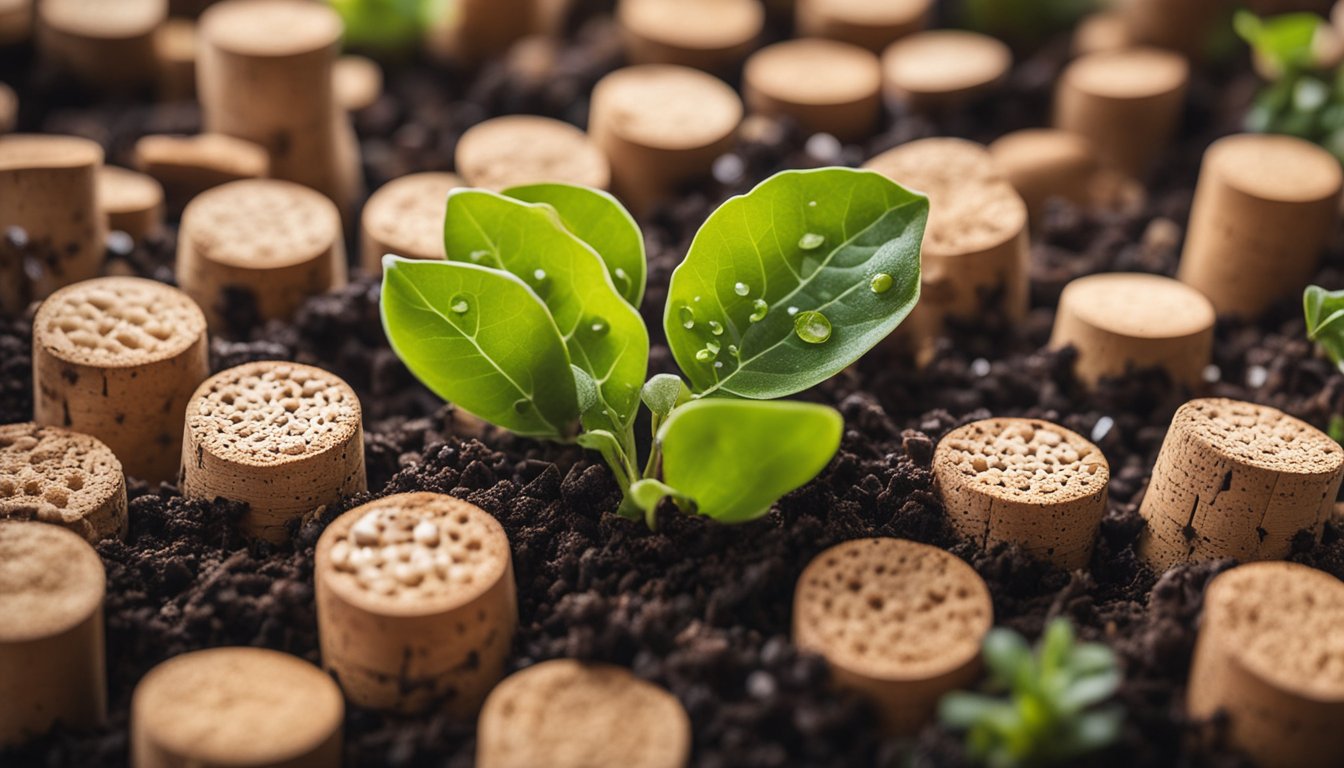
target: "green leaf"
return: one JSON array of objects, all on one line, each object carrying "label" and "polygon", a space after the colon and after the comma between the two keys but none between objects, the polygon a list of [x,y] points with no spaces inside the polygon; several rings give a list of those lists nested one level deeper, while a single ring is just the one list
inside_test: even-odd
[{"label": "green leaf", "polygon": [[1344,371],[1344,291],[1328,291],[1319,286],[1312,285],[1305,289],[1303,302],[1308,338],[1320,344],[1333,363]]},{"label": "green leaf", "polygon": [[993,679],[1001,685],[1011,685],[1018,677],[1021,669],[1031,667],[1033,663],[1031,649],[1021,635],[1008,629],[994,628],[987,633],[983,642],[983,659]]},{"label": "green leaf", "polygon": [[388,255],[384,260],[384,274],[380,305],[383,325],[394,352],[427,387],[444,399],[496,425],[524,435],[561,439],[571,436],[579,415],[577,394],[564,342],[546,307],[531,289],[513,275],[472,265],[447,262],[410,260]]},{"label": "green leaf", "polygon": [[643,402],[656,417],[664,418],[670,414],[674,408],[687,402],[690,398],[690,393],[684,382],[680,377],[673,374],[658,374],[653,377],[644,385],[641,395]]},{"label": "green leaf", "polygon": [[695,400],[674,410],[657,433],[662,452],[662,481],[694,500],[698,512],[722,522],[744,522],[763,516],[778,498],[810,481],[824,468],[838,449],[844,423],[838,411],[825,406],[792,402],[761,402],[721,399]]},{"label": "green leaf", "polygon": [[[831,168],[778,173],[744,196],[732,198],[715,211],[697,233],[686,258],[672,275],[664,320],[669,346],[694,391],[703,395],[719,391],[753,399],[779,398],[807,389],[844,369],[894,330],[917,303],[920,280],[920,246],[928,213],[928,199],[905,189],[875,172]],[[818,312],[830,327],[826,334],[798,333],[795,316],[802,312]],[[803,330],[821,328],[816,321]]]},{"label": "green leaf", "polygon": [[1271,67],[1280,73],[1309,68],[1315,64],[1314,40],[1323,19],[1312,13],[1289,13],[1262,19],[1245,10],[1239,10],[1234,18],[1234,27],[1239,36],[1251,46],[1255,54],[1270,63]]},{"label": "green leaf", "polygon": [[980,722],[989,718],[994,711],[1003,709],[1006,705],[1002,700],[987,696],[959,691],[954,691],[946,694],[940,699],[938,707],[939,720],[949,727],[958,730],[968,729]]},{"label": "green leaf", "polygon": [[591,247],[603,260],[614,284],[623,297],[636,309],[640,306],[645,288],[647,271],[645,246],[642,234],[634,219],[615,197],[604,191],[568,184],[547,183],[514,187],[505,190],[503,194],[526,202],[547,204],[556,210],[564,226],[572,233]]}]

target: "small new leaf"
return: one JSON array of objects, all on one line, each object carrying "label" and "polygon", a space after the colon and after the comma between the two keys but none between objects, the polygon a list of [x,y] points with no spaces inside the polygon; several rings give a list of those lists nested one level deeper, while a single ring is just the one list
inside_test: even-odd
[{"label": "small new leaf", "polygon": [[1319,286],[1312,285],[1305,289],[1303,302],[1308,338],[1319,344],[1333,363],[1344,372],[1344,291],[1328,291]]},{"label": "small new leaf", "polygon": [[658,374],[653,377],[644,385],[641,395],[643,402],[656,417],[663,418],[667,417],[676,407],[689,401],[691,394],[681,378],[673,374]]}]

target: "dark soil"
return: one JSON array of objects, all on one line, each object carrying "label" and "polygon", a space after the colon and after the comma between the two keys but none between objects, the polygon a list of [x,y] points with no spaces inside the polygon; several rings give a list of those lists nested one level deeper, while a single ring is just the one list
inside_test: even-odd
[{"label": "dark soil", "polygon": [[[129,537],[99,546],[110,575],[106,609],[111,721],[96,733],[59,732],[0,756],[0,766],[120,766],[127,760],[128,704],[134,685],[151,666],[175,654],[223,644],[266,646],[318,661],[311,572],[313,546],[326,520],[369,498],[414,489],[462,496],[498,517],[511,537],[522,614],[512,666],[563,656],[618,662],[674,691],[692,716],[696,766],[836,766],[965,764],[957,737],[931,725],[909,744],[881,740],[866,706],[827,687],[825,664],[790,644],[790,605],[795,580],[810,558],[826,546],[861,536],[900,536],[945,547],[971,562],[990,585],[997,622],[1034,635],[1054,616],[1069,616],[1084,636],[1115,647],[1127,670],[1121,697],[1131,715],[1121,744],[1079,763],[1092,766],[1240,766],[1244,761],[1219,745],[1217,724],[1186,723],[1180,708],[1205,583],[1231,562],[1182,567],[1155,575],[1137,561],[1132,547],[1143,524],[1136,511],[1171,414],[1188,396],[1158,374],[1140,371],[1088,393],[1071,378],[1071,351],[1044,351],[1059,290],[1072,277],[1107,270],[1174,273],[1200,154],[1210,140],[1233,130],[1253,82],[1245,74],[1199,77],[1181,141],[1164,161],[1146,202],[1127,212],[1099,215],[1060,205],[1052,210],[1033,247],[1033,313],[1016,327],[991,315],[975,327],[953,328],[924,372],[882,349],[806,397],[840,406],[848,425],[841,452],[817,480],[787,497],[763,520],[733,528],[671,515],[657,534],[612,515],[620,495],[606,469],[583,452],[474,429],[416,383],[386,346],[377,316],[377,282],[362,277],[335,294],[310,300],[290,323],[255,324],[241,295],[232,311],[233,338],[212,340],[215,370],[253,359],[291,359],[320,365],[347,379],[364,401],[370,495],[347,500],[297,531],[292,547],[249,543],[232,531],[237,505],[185,501],[175,488],[132,482]],[[930,459],[938,437],[962,423],[992,415],[1023,415],[1055,420],[1097,441],[1112,465],[1111,501],[1090,570],[1070,574],[1036,563],[1011,547],[984,551],[952,536],[931,486]],[[580,27],[570,42],[490,65],[470,78],[415,63],[391,67],[388,95],[356,118],[371,188],[408,171],[450,169],[454,142],[465,128],[493,114],[518,111],[555,115],[582,125],[590,84],[621,61],[611,26],[597,20]],[[946,134],[988,140],[1010,129],[1042,123],[1063,48],[1059,44],[1021,62],[1002,94],[939,120],[896,115],[867,147],[840,147],[785,129],[754,134],[736,153],[742,169],[681,197],[647,219],[652,274],[644,312],[655,335],[654,370],[672,369],[658,329],[667,278],[712,205],[783,167],[858,163],[876,151],[925,135]],[[1344,407],[1344,379],[1306,343],[1296,302],[1286,301],[1259,324],[1220,323],[1210,393],[1271,404],[1322,427]],[[0,56],[0,78],[19,87],[25,130],[80,133],[102,142],[114,161],[126,163],[134,140],[145,133],[195,130],[200,120],[193,105],[97,101],[58,82],[21,51]],[[433,715],[403,719],[352,708],[345,730],[349,765],[472,765],[474,727]],[[0,320],[0,423],[31,417],[30,326],[19,316]],[[134,249],[113,241],[111,269],[172,281],[172,235]],[[1304,539],[1294,558],[1344,577],[1344,530],[1332,524],[1320,544]],[[1344,286],[1343,241],[1331,249],[1317,283]],[[22,251],[21,233],[10,233],[5,248]]]}]

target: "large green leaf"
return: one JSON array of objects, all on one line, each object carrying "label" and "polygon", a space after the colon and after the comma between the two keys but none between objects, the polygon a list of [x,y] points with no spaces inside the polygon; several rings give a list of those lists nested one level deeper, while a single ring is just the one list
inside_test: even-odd
[{"label": "large green leaf", "polygon": [[920,247],[928,214],[928,200],[874,172],[835,168],[783,172],[720,207],[699,230],[684,261],[673,273],[663,320],[671,351],[696,392],[704,394],[721,391],[756,400],[783,397],[811,387],[844,369],[895,329],[914,307],[920,292]]},{"label": "large green leaf", "polygon": [[380,310],[385,331],[394,351],[420,380],[439,396],[492,423],[520,434],[552,438],[572,437],[579,415],[579,405],[565,344],[547,308],[528,286],[511,274],[474,265],[437,261],[409,260],[389,255],[385,258]]}]

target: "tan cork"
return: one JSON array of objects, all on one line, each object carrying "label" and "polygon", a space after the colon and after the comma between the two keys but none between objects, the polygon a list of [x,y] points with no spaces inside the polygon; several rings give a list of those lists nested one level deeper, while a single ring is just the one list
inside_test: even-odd
[{"label": "tan cork", "polygon": [[0,46],[8,46],[22,43],[28,40],[31,34],[33,23],[33,12],[34,0],[0,0]]},{"label": "tan cork", "polygon": [[234,181],[267,177],[270,172],[270,157],[263,148],[251,142],[219,134],[201,134],[194,136],[152,135],[143,137],[135,144],[135,164],[138,169],[156,179],[164,189],[168,213],[178,215],[192,199],[209,189]]},{"label": "tan cork", "polygon": [[182,654],[156,665],[136,686],[131,703],[131,763],[138,768],[280,768],[330,768],[341,764],[344,705],[337,685],[317,667],[297,657],[265,648],[223,647]]},{"label": "tan cork", "polygon": [[730,74],[752,50],[764,28],[765,10],[760,0],[620,0],[615,9],[627,58],[631,64],[667,64],[691,67],[721,74]]},{"label": "tan cork", "polygon": [[[1116,5],[1116,13],[1123,19],[1129,36],[1135,43],[1169,49],[1196,59],[1203,58],[1208,53],[1220,23],[1225,24],[1229,5],[1225,0],[1182,0],[1175,2],[1168,0],[1124,0]],[[1305,7],[1299,4],[1296,8],[1283,10],[1298,10]]]},{"label": "tan cork", "polygon": [[456,169],[467,185],[497,191],[526,184],[556,182],[605,189],[611,185],[611,169],[605,154],[582,130],[560,120],[532,115],[508,115],[487,120],[468,129],[458,141],[455,154]]},{"label": "tan cork", "polygon": [[0,678],[5,684],[5,695],[0,698],[0,747],[17,744],[44,733],[58,723],[72,729],[88,729],[102,724],[106,714],[106,692],[102,601],[107,583],[103,565],[94,548],[77,534],[63,528],[29,521],[0,520],[0,617]]},{"label": "tan cork", "polygon": [[1074,56],[1083,56],[1089,54],[1115,52],[1138,46],[1123,13],[1108,10],[1089,14],[1080,21],[1073,32],[1071,51]]},{"label": "tan cork", "polygon": [[1079,135],[1053,129],[1024,129],[1003,135],[988,146],[994,163],[1022,198],[1033,221],[1039,221],[1045,212],[1048,201],[1057,198],[1081,205],[1089,202],[1098,165],[1095,151],[1087,139]]},{"label": "tan cork", "polygon": [[111,88],[129,88],[152,82],[157,68],[154,40],[156,28],[164,22],[168,14],[168,0],[42,0],[36,4],[38,15],[37,31],[39,48],[43,56],[65,71],[92,85]]},{"label": "tan cork", "polygon": [[1303,565],[1277,562],[1245,564],[1215,577],[1204,594],[1204,610],[1195,650],[1185,706],[1190,717],[1207,719],[1222,711],[1227,717],[1228,740],[1260,765],[1288,768],[1333,768],[1344,763],[1344,675],[1344,637],[1338,630],[1344,623],[1344,583],[1330,575]]},{"label": "tan cork", "polygon": [[877,57],[865,48],[830,40],[814,38],[785,41],[763,48],[748,59],[743,74],[743,84],[746,102],[753,113],[772,117],[783,116],[794,119],[809,133],[828,133],[845,142],[859,141],[870,137],[875,131],[881,111],[881,69]]},{"label": "tan cork", "polygon": [[538,663],[507,678],[491,693],[481,713],[477,733],[477,768],[530,768],[543,765],[553,768],[682,768],[688,763],[691,746],[691,727],[688,715],[678,700],[663,688],[635,677],[625,668],[602,664],[585,664],[567,658]]},{"label": "tan cork", "polygon": [[219,497],[247,503],[251,507],[240,523],[245,534],[275,542],[287,539],[286,524],[343,498],[366,490],[361,408],[356,395],[344,381],[322,369],[293,363],[268,361],[251,363],[222,371],[201,384],[187,405],[181,489],[186,498],[211,499]]},{"label": "tan cork", "polygon": [[1205,151],[1190,217],[1188,231],[1178,273],[1179,279],[1207,295],[1219,313],[1250,317],[1259,316],[1275,301],[1300,294],[1315,273],[1338,219],[1341,184],[1344,177],[1338,160],[1317,145],[1292,137],[1241,133],[1218,140]]},{"label": "tan cork", "polygon": [[878,707],[886,731],[902,735],[912,734],[931,718],[939,698],[946,692],[970,685],[980,674],[980,644],[992,624],[992,607],[987,587],[971,567],[957,557],[934,547],[890,537],[853,540],[827,549],[811,561],[798,580],[794,601],[793,636],[798,647],[826,657],[835,683],[864,695]]},{"label": "tan cork", "polygon": [[159,232],[163,226],[164,208],[164,191],[162,185],[149,175],[113,166],[104,166],[99,169],[96,181],[99,206],[107,218],[109,231],[123,231],[138,242]]},{"label": "tan cork", "polygon": [[1290,553],[1294,536],[1306,529],[1318,538],[1331,512],[1344,474],[1344,449],[1319,430],[1274,408],[1226,399],[1197,399],[1184,404],[1175,414],[1159,454],[1139,511],[1148,524],[1139,542],[1139,553],[1160,570],[1177,563],[1230,557],[1243,561],[1283,559]]},{"label": "tan cork", "polygon": [[345,111],[356,112],[372,106],[382,94],[384,80],[382,68],[377,62],[365,56],[353,55],[344,55],[337,59],[333,69],[333,84],[336,101]]},{"label": "tan cork", "polygon": [[490,689],[502,678],[517,624],[517,600],[508,538],[499,522],[478,507],[444,494],[420,492],[391,495],[348,511],[329,526],[318,541],[315,569],[320,639],[324,666],[337,678],[349,700],[365,708],[412,713],[437,705],[462,720],[474,717]]},{"label": "tan cork", "polygon": [[946,108],[962,104],[973,97],[984,93],[1005,79],[1012,65],[1013,56],[1007,45],[989,36],[961,30],[931,30],[906,36],[887,47],[882,55],[882,70],[885,90],[889,97],[914,109]]},{"label": "tan cork", "polygon": [[537,20],[537,0],[455,0],[453,13],[440,14],[425,34],[426,50],[435,58],[456,64],[470,66],[478,64],[487,58],[505,53],[513,44],[531,33]]},{"label": "tan cork", "polygon": [[0,82],[0,134],[13,132],[17,124],[19,105],[18,97],[13,88],[6,84]]},{"label": "tan cork", "polygon": [[361,264],[366,273],[380,274],[382,256],[392,254],[412,259],[433,260],[445,258],[444,227],[447,195],[454,189],[463,186],[462,180],[454,174],[439,172],[425,172],[404,176],[390,181],[371,195],[362,212]]},{"label": "tan cork", "polygon": [[33,520],[68,528],[93,544],[108,538],[122,538],[127,530],[127,491],[121,462],[105,444],[93,437],[68,430],[29,423],[0,425],[0,519]]},{"label": "tan cork", "polygon": [[159,99],[166,101],[179,101],[193,99],[196,93],[196,66],[198,51],[197,25],[193,20],[181,18],[168,18],[155,32],[154,47],[158,70],[157,84]]},{"label": "tan cork", "polygon": [[858,45],[876,53],[898,39],[921,30],[928,24],[931,11],[932,0],[797,0],[795,15],[797,33],[801,36],[829,38]]}]

